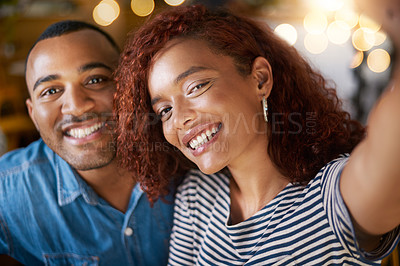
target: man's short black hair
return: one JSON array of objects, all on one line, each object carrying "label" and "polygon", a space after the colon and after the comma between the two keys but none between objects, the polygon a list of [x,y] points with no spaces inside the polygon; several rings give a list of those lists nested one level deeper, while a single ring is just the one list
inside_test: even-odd
[{"label": "man's short black hair", "polygon": [[30,49],[26,58],[25,63],[25,73],[28,59],[32,50],[37,44],[39,42],[43,40],[64,35],[65,34],[82,30],[87,29],[95,30],[100,33],[107,38],[107,39],[116,50],[120,54],[120,49],[112,37],[107,33],[101,29],[91,24],[82,21],[72,20],[66,20],[57,22],[47,27],[44,31],[38,38]]}]

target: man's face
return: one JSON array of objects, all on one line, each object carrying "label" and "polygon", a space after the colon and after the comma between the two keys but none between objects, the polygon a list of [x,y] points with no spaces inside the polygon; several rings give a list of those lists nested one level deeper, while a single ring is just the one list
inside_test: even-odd
[{"label": "man's face", "polygon": [[29,113],[44,142],[61,157],[78,170],[87,170],[99,168],[108,164],[114,159],[115,155],[114,139],[111,131],[107,126],[111,120],[113,96],[115,85],[112,78],[112,73],[118,61],[118,53],[103,35],[95,31],[87,29],[40,41],[33,49],[27,62],[26,79],[28,88],[31,98],[26,101]]}]

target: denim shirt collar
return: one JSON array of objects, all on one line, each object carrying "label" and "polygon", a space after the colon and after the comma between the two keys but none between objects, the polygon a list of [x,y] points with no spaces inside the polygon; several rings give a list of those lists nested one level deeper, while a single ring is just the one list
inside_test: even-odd
[{"label": "denim shirt collar", "polygon": [[73,202],[80,196],[90,205],[97,205],[99,201],[99,197],[95,192],[70,165],[55,153],[54,154],[54,158],[57,182],[57,189],[58,203],[60,207],[67,205]]}]

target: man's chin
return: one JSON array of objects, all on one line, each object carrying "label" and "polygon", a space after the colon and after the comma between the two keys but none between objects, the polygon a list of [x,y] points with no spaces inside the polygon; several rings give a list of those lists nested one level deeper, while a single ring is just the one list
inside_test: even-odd
[{"label": "man's chin", "polygon": [[110,150],[90,151],[84,153],[82,152],[75,153],[73,152],[66,152],[65,150],[57,152],[57,154],[75,169],[81,171],[88,171],[93,170],[100,169],[107,166],[114,160],[116,156],[116,152],[114,150]]},{"label": "man's chin", "polygon": [[115,157],[114,155],[114,158],[113,158],[109,160],[100,160],[96,162],[86,163],[75,163],[73,162],[69,163],[73,168],[79,171],[87,171],[100,169],[107,166],[108,165],[113,161]]},{"label": "man's chin", "polygon": [[69,164],[75,169],[81,171],[88,171],[93,170],[100,169],[108,165],[115,159],[116,155],[116,150],[114,142],[110,141],[97,143],[89,143],[85,145],[78,147],[74,147],[70,145],[67,145],[61,141],[60,142],[50,141],[45,140],[49,140],[42,136],[44,142],[64,160]]}]

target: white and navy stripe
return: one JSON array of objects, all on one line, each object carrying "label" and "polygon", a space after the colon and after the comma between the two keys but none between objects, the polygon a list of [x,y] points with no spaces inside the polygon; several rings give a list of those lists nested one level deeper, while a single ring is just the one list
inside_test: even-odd
[{"label": "white and navy stripe", "polygon": [[191,171],[182,184],[178,189],[176,200],[173,231],[171,235],[169,265],[381,265],[379,260],[372,261],[366,260],[380,257],[388,253],[399,237],[399,231],[395,230],[383,243],[378,253],[370,254],[360,251],[355,240],[354,233],[349,214],[340,195],[339,186],[339,176],[348,158],[344,156],[327,164],[307,186],[289,184],[269,203],[261,210],[245,221],[234,225],[229,225],[230,205],[229,178],[222,174],[205,175],[198,171]]}]

